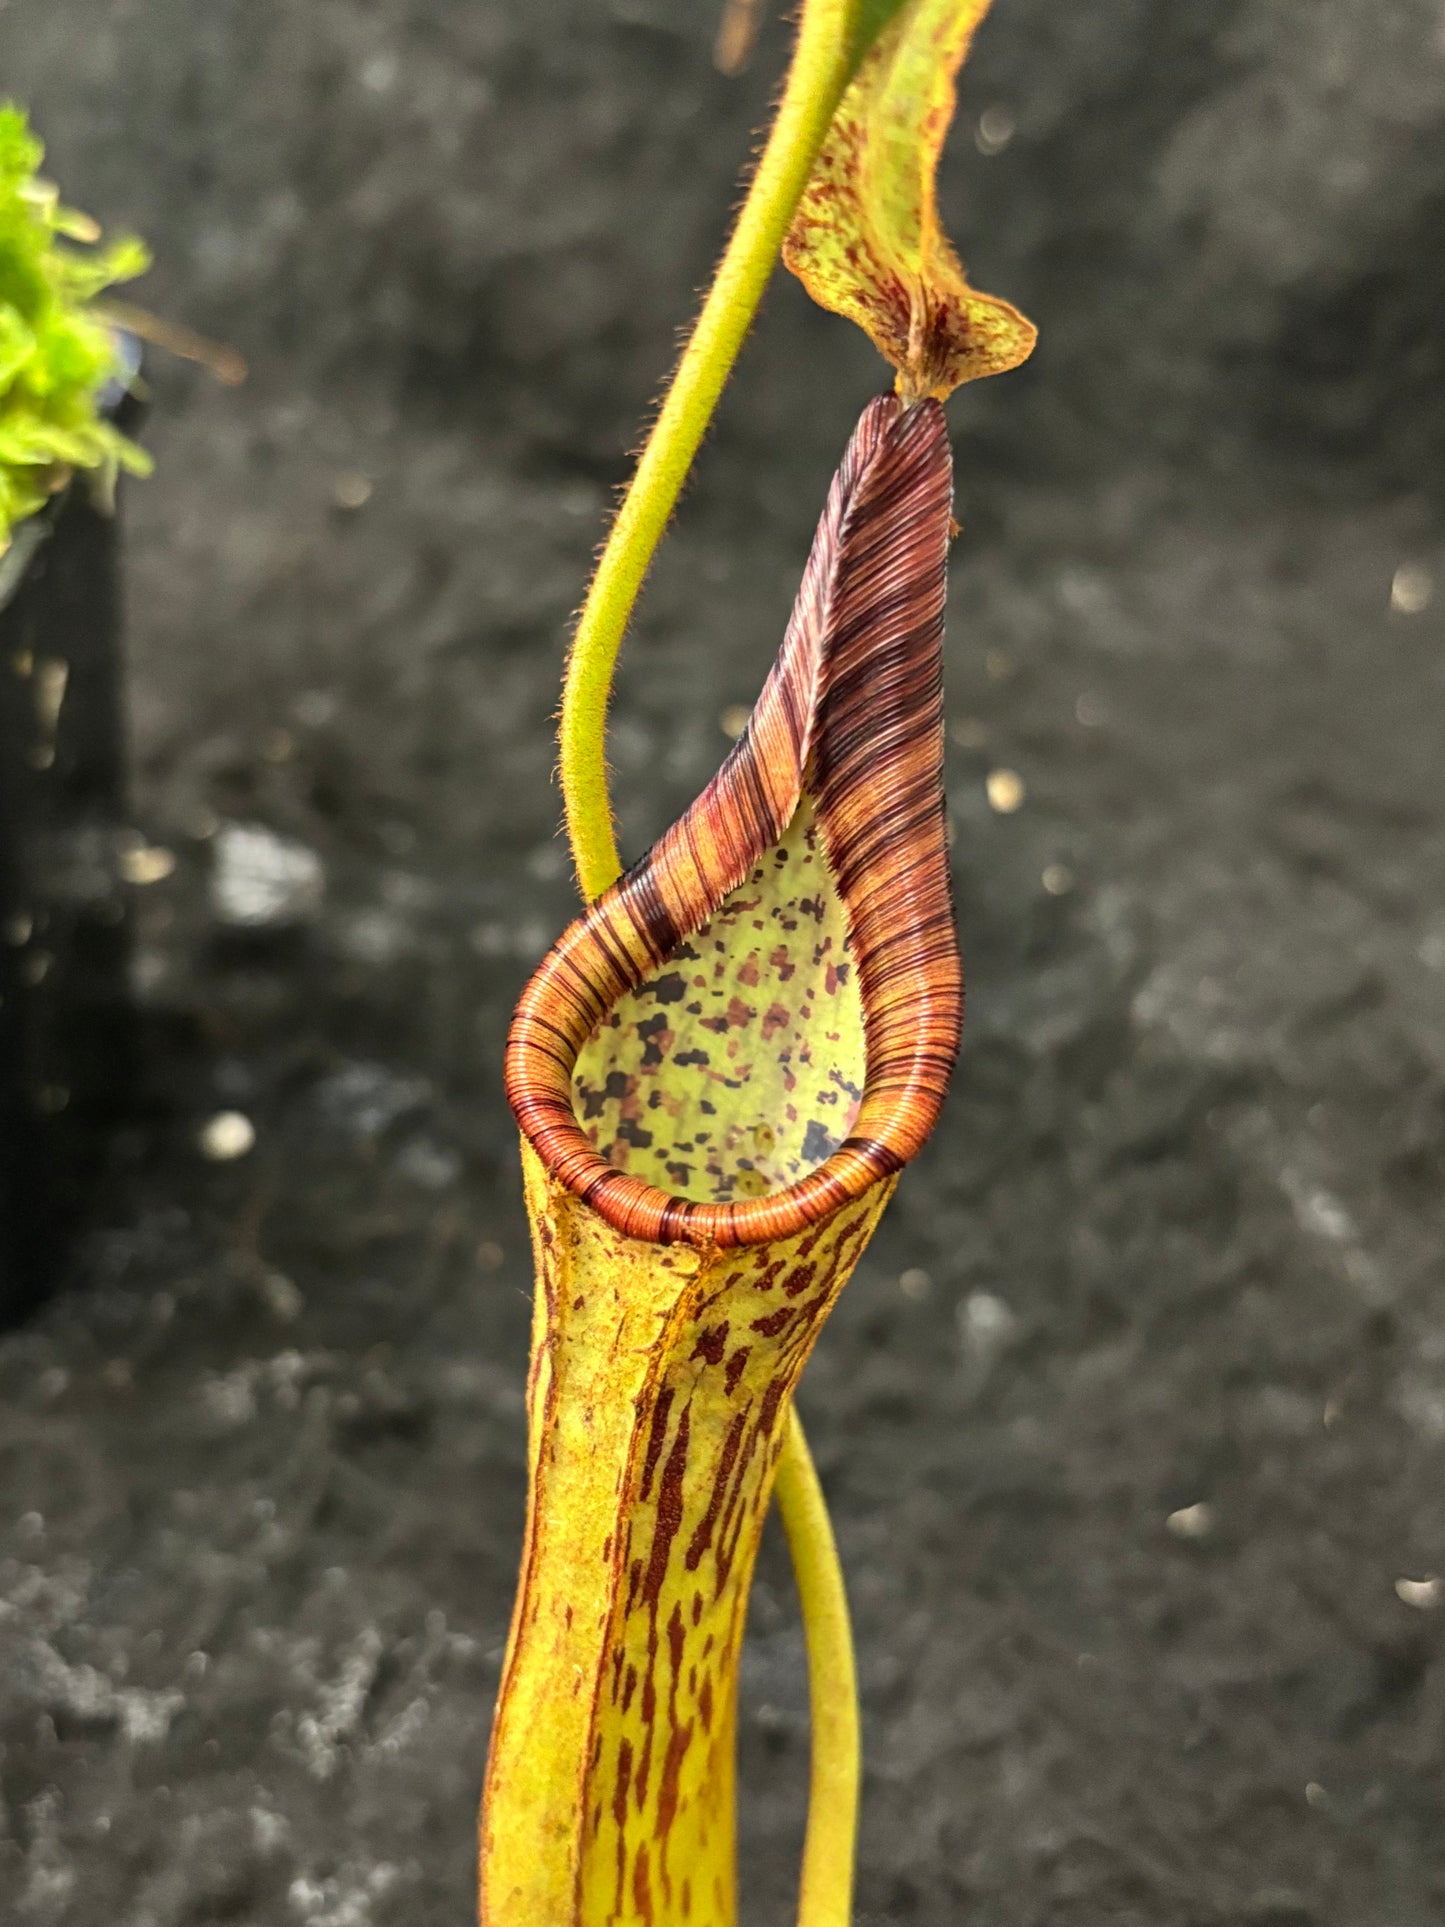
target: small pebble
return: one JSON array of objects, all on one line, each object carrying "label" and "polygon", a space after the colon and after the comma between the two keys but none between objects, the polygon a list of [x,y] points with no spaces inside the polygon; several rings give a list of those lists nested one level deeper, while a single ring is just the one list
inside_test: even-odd
[{"label": "small pebble", "polygon": [[1442,1597],[1442,1582],[1436,1575],[1417,1580],[1406,1577],[1396,1578],[1394,1589],[1401,1602],[1417,1610],[1424,1611],[1431,1610],[1439,1605]]},{"label": "small pebble", "polygon": [[268,1308],[277,1319],[286,1323],[294,1321],[300,1313],[304,1304],[303,1295],[297,1286],[283,1274],[276,1271],[267,1271],[260,1281],[260,1292]]},{"label": "small pebble", "polygon": [[1206,1503],[1198,1502],[1171,1512],[1166,1519],[1166,1527],[1175,1536],[1183,1540],[1198,1541],[1204,1539],[1212,1532],[1215,1524],[1215,1516],[1212,1508]]},{"label": "small pebble", "polygon": [[1074,873],[1063,863],[1050,863],[1042,873],[1041,881],[1045,892],[1053,896],[1061,896],[1067,894],[1074,886],[1075,880]]},{"label": "small pebble", "polygon": [[1410,615],[1421,613],[1430,603],[1433,597],[1434,583],[1431,571],[1423,565],[1415,563],[1403,563],[1396,569],[1391,583],[1390,606],[1395,613]]},{"label": "small pebble", "polygon": [[37,664],[35,679],[35,705],[42,730],[53,737],[57,728],[69,677],[69,666],[63,661],[48,659]]},{"label": "small pebble", "polygon": [[397,55],[389,50],[382,50],[373,55],[366,61],[361,70],[361,82],[368,90],[378,94],[386,94],[394,86],[400,70],[400,63]]},{"label": "small pebble", "polygon": [[969,1293],[958,1305],[956,1314],[961,1338],[966,1354],[989,1365],[1009,1346],[1018,1333],[1019,1319],[1007,1303],[993,1293],[978,1288]]},{"label": "small pebble", "polygon": [[175,871],[176,861],[175,853],[166,847],[141,844],[121,851],[119,862],[120,874],[125,882],[139,886],[151,885],[168,879]]},{"label": "small pebble", "polygon": [[217,1113],[202,1128],[199,1140],[203,1156],[212,1161],[231,1161],[247,1155],[255,1144],[256,1135],[254,1126],[249,1118],[241,1112],[228,1110]]},{"label": "small pebble", "polygon": [[722,712],[719,719],[721,730],[730,739],[735,741],[741,737],[749,722],[751,711],[746,705],[737,704],[726,707]]},{"label": "small pebble", "polygon": [[291,925],[307,919],[319,909],[324,891],[324,870],[318,853],[301,843],[275,834],[263,825],[225,824],[214,839],[214,864],[209,891],[218,920],[237,929],[263,929]]},{"label": "small pebble", "polygon": [[340,475],[334,484],[333,499],[339,509],[353,512],[362,508],[371,498],[374,486],[370,478],[358,471]]},{"label": "small pebble", "polygon": [[1015,133],[1015,122],[1012,113],[1002,104],[995,103],[986,108],[980,116],[975,128],[975,144],[979,152],[986,156],[992,156],[1002,151],[1009,143]]},{"label": "small pebble", "polygon": [[1025,797],[1025,786],[1020,776],[1011,769],[1001,768],[990,771],[985,783],[989,803],[996,813],[1008,814],[1016,812],[1022,805]]},{"label": "small pebble", "polygon": [[898,1279],[898,1287],[905,1297],[915,1301],[924,1299],[931,1291],[933,1282],[929,1273],[921,1268],[914,1267],[903,1270]]},{"label": "small pebble", "polygon": [[1305,1799],[1310,1806],[1317,1809],[1326,1807],[1329,1803],[1329,1796],[1326,1790],[1320,1783],[1311,1781],[1305,1787]]}]

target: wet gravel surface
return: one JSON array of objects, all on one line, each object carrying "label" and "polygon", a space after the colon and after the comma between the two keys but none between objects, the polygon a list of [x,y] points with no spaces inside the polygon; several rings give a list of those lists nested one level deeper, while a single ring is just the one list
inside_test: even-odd
[{"label": "wet gravel surface", "polygon": [[[1045,331],[1032,367],[954,402],[961,512],[948,645],[954,859],[970,989],[968,1040],[949,1110],[827,1329],[802,1391],[852,1582],[868,1730],[859,1927],[1429,1927],[1445,1914],[1445,1300],[1445,787],[1440,782],[1445,420],[1439,335],[1445,48],[1435,4],[998,0],[970,73],[945,198],[977,279],[1019,301]],[[239,391],[157,360],[149,437],[159,471],[125,503],[135,826],[175,867],[133,890],[145,1084],[67,1291],[0,1344],[0,1910],[23,1927],[441,1927],[470,1917],[474,1814],[521,1530],[528,1259],[498,1054],[514,994],[570,907],[548,738],[563,642],[613,485],[711,255],[782,54],[775,30],[741,81],[711,70],[712,10],[669,0],[188,6],[177,0],[14,0],[0,15],[0,72],[33,109],[70,198],[148,233],[160,261],[144,300],[243,349],[253,376]],[[707,779],[774,651],[831,467],[877,378],[867,347],[781,284],[773,293],[644,606],[621,685],[613,747],[625,844],[638,850]],[[741,1737],[746,1921],[789,1919],[806,1769],[806,1687],[785,1562],[768,1546],[751,1624]]]}]

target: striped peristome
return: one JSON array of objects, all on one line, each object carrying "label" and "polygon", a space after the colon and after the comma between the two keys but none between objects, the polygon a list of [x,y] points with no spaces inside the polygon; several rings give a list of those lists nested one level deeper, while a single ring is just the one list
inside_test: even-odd
[{"label": "striped peristome", "polygon": [[[707,789],[650,851],[575,921],[543,962],[521,997],[510,1033],[505,1081],[519,1125],[547,1170],[618,1229],[638,1238],[716,1248],[764,1242],[819,1220],[910,1160],[933,1127],[956,1055],[962,1018],[962,985],[949,890],[942,783],[941,655],[952,469],[943,410],[930,401],[905,410],[890,396],[866,408],[835,479],[783,646],[744,733]],[[859,1102],[845,1134],[787,1185],[752,1196],[690,1195],[608,1161],[579,1111],[574,1072],[590,1041],[622,1001],[667,968],[785,839],[805,806],[846,928],[861,1004],[866,1062]],[[685,958],[683,993],[670,1014],[685,1019],[713,959]],[[740,1101],[764,1116],[775,1093],[754,1059]],[[668,1022],[673,1083],[681,1074],[680,1022]],[[612,1074],[605,1062],[592,1068],[594,1081]],[[779,887],[760,875],[753,888]]]}]

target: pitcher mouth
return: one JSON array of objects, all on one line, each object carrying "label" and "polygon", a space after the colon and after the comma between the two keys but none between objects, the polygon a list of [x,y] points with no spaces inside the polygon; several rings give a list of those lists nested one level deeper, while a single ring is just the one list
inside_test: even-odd
[{"label": "pitcher mouth", "polygon": [[[784,642],[744,732],[705,791],[640,861],[576,919],[544,959],[519,999],[507,1043],[505,1087],[520,1129],[547,1171],[627,1237],[708,1248],[763,1244],[815,1225],[901,1168],[923,1145],[937,1118],[959,1046],[964,998],[949,882],[942,776],[942,645],[952,466],[942,407],[928,400],[906,409],[889,395],[868,404],[834,480]],[[767,1189],[757,1161],[733,1159],[723,1177],[711,1153],[715,1196],[692,1196],[654,1180],[691,1166],[680,1150],[632,1117],[632,1143],[646,1137],[646,1177],[603,1154],[601,1127],[579,1117],[578,1062],[587,1054],[586,1108],[603,1114],[613,1093],[647,1089],[655,1123],[666,1128],[686,1077],[706,1075],[663,1011],[651,1017],[639,1056],[638,1000],[665,1001],[715,1034],[727,1018],[702,1011],[728,969],[746,987],[768,963],[793,976],[764,941],[770,912],[788,929],[790,910],[831,929],[831,962],[813,941],[808,965],[854,986],[862,1025],[845,1016],[833,1047],[816,1034],[799,1053],[811,1091],[837,1094],[838,1135],[800,1113],[767,1058],[768,1018],[753,995],[734,996],[762,1082],[716,1075],[718,1124],[693,1136],[715,1140],[748,1114],[759,1137],[773,1129],[758,1107],[772,1105],[798,1178]],[[720,961],[704,961],[690,944],[710,932]],[[807,894],[778,901],[816,859]],[[610,1069],[611,1030],[633,1052]],[[762,1195],[735,1195],[748,1175]]]}]

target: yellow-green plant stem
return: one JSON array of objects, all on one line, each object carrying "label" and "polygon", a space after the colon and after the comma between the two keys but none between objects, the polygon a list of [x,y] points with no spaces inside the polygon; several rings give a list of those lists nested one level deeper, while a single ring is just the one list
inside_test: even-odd
[{"label": "yellow-green plant stem", "polygon": [[783,97],[734,229],[607,539],[576,629],[564,685],[559,736],[561,783],[567,803],[567,825],[581,890],[590,899],[607,887],[620,869],[609,799],[605,752],[606,712],[619,648],[646,573],[781,249],[781,245],[851,70],[859,0],[805,0]]},{"label": "yellow-green plant stem", "polygon": [[[805,0],[784,96],[727,247],[608,537],[575,633],[563,693],[560,729],[560,778],[579,887],[587,900],[605,890],[621,871],[612,818],[605,753],[607,707],[619,648],[645,575],[779,254],[781,244],[851,70],[860,0]],[[799,1927],[849,1927],[860,1770],[856,1680],[843,1577],[828,1515],[799,1420],[792,1413],[775,1486],[796,1576],[807,1646],[811,1720],[810,1802],[800,1897]]]},{"label": "yellow-green plant stem", "polygon": [[855,1663],[846,1593],[826,1503],[797,1412],[790,1408],[786,1441],[776,1477],[774,1495],[789,1544],[806,1634],[811,1732],[810,1791],[797,1927],[847,1927],[850,1920],[861,1756]]}]

